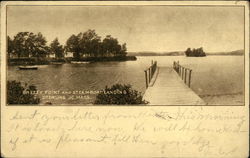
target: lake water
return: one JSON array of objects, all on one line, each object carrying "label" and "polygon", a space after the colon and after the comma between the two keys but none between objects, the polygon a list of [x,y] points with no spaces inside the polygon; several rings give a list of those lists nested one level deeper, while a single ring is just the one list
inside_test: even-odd
[{"label": "lake water", "polygon": [[[243,94],[244,90],[244,56],[211,56],[198,58],[179,56],[152,56],[148,57],[137,57],[137,61],[115,62],[103,62],[79,64],[47,65],[39,66],[38,70],[18,70],[18,66],[8,66],[8,80],[15,80],[30,84],[36,85],[39,91],[66,91],[70,92],[88,90],[99,90],[117,83],[126,84],[131,84],[133,88],[143,93],[145,92],[145,85],[144,70],[150,66],[152,60],[156,60],[159,66],[172,66],[173,61],[179,61],[181,65],[192,69],[192,75],[191,88],[207,102],[210,104],[243,104],[244,100]],[[72,99],[67,99],[58,97],[54,98],[47,98],[42,95],[41,103],[50,102],[53,104],[70,104],[68,103],[79,104],[81,103],[90,104],[94,101],[95,95],[87,95]]]}]

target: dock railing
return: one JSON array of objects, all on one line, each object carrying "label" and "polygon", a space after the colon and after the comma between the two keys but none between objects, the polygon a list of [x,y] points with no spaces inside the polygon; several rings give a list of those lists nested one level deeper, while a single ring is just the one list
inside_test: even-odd
[{"label": "dock railing", "polygon": [[148,88],[149,84],[150,83],[152,78],[153,78],[153,74],[154,75],[157,68],[157,61],[153,61],[152,59],[151,64],[151,66],[145,70],[144,69],[145,74],[146,88]]},{"label": "dock railing", "polygon": [[178,60],[177,63],[175,60],[173,63],[173,68],[178,74],[184,82],[189,88],[191,85],[191,79],[192,69],[187,68],[180,65]]}]

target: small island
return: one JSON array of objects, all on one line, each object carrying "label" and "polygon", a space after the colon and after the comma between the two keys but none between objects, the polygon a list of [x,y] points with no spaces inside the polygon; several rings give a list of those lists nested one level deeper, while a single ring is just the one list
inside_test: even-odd
[{"label": "small island", "polygon": [[7,49],[8,57],[8,65],[37,65],[52,64],[56,64],[79,62],[89,62],[112,61],[121,61],[136,60],[136,56],[127,56],[127,52],[126,43],[120,44],[119,43],[118,39],[108,35],[103,39],[93,30],[90,29],[85,32],[81,32],[76,35],[71,35],[66,41],[65,45],[60,45],[58,38],[55,38],[48,46],[47,43],[48,43],[45,37],[41,33],[35,34],[31,32],[20,32],[15,35],[12,40],[8,35],[8,45]]},{"label": "small island", "polygon": [[202,47],[195,49],[194,47],[191,51],[191,48],[189,48],[185,51],[185,55],[188,57],[205,57],[206,56],[205,52],[204,52]]}]

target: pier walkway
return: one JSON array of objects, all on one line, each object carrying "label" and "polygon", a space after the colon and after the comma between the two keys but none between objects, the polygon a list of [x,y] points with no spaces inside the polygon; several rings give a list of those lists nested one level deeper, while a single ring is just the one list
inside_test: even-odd
[{"label": "pier walkway", "polygon": [[205,105],[205,102],[190,88],[184,83],[182,79],[178,74],[173,67],[157,67],[155,72],[147,86],[146,92],[145,93],[143,97],[143,99],[149,102],[148,104],[151,105]]}]

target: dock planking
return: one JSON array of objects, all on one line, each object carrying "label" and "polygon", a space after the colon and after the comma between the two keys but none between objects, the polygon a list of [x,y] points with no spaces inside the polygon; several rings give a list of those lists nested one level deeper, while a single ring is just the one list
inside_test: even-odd
[{"label": "dock planking", "polygon": [[151,105],[205,105],[205,102],[191,89],[184,83],[172,67],[158,67],[157,73],[155,73],[149,85],[144,94],[143,99],[149,102],[148,104]]}]

